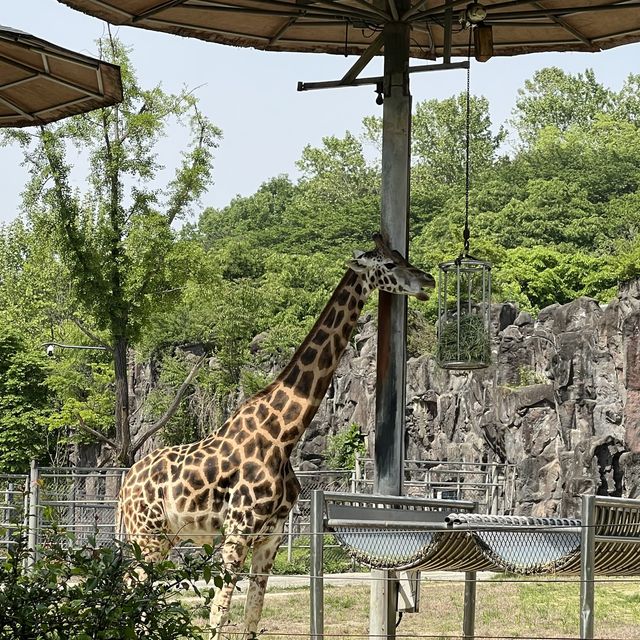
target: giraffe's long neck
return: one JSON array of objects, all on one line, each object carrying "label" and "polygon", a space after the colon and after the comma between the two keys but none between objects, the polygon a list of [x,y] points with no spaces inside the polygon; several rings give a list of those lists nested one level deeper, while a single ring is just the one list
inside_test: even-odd
[{"label": "giraffe's long neck", "polygon": [[[278,391],[287,397],[288,405],[299,405],[300,409],[297,419],[293,420],[291,425],[286,425],[283,432],[284,438],[290,445],[297,442],[317,411],[329,385],[367,298],[372,288],[363,277],[349,268],[311,330],[288,364],[273,383],[271,398],[278,399]],[[287,411],[282,415],[287,423]]]}]

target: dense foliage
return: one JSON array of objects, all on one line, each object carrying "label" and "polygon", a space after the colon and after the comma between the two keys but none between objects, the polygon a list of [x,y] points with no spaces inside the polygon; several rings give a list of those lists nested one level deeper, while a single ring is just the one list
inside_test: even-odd
[{"label": "dense foliage", "polygon": [[[224,419],[239,397],[257,390],[305,335],[339,278],[350,251],[370,246],[370,233],[378,228],[380,175],[379,154],[381,123],[379,116],[366,117],[361,133],[326,137],[319,147],[306,146],[298,163],[299,177],[274,176],[248,197],[238,197],[222,209],[209,208],[180,227],[172,223],[187,204],[186,187],[201,191],[209,175],[210,152],[218,132],[207,123],[207,145],[194,145],[184,167],[200,167],[199,179],[188,171],[170,187],[166,199],[140,182],[112,213],[122,222],[114,243],[105,182],[91,183],[91,198],[67,190],[58,201],[48,187],[47,173],[36,172],[25,193],[25,216],[0,232],[0,322],[13,328],[30,350],[46,339],[53,323],[58,340],[76,341],[89,330],[112,345],[118,320],[137,363],[151,360],[159,384],[146,405],[130,407],[142,430],[161,416],[190,369],[176,346],[207,352],[211,358],[163,434],[164,442],[181,442],[211,430]],[[494,263],[495,300],[510,300],[531,311],[585,294],[607,303],[619,282],[640,274],[640,75],[631,75],[619,92],[604,87],[591,71],[574,75],[549,67],[525,81],[509,123],[492,123],[487,99],[471,98],[471,252]],[[416,105],[413,124],[411,220],[412,261],[428,270],[460,253],[465,199],[465,100],[462,94],[445,100],[429,100]],[[108,371],[109,356],[98,352],[62,353],[48,363],[46,384],[52,403],[47,429],[73,429],[78,414],[95,430],[113,434],[113,374]],[[159,125],[146,112],[136,115],[133,101],[129,117],[142,127],[119,171],[152,175],[157,163],[153,151]],[[79,139],[96,145],[101,111],[90,120],[82,119],[42,133],[60,159],[59,174],[65,176],[64,147]],[[433,345],[434,300],[411,304],[411,355],[428,352]],[[61,237],[61,215],[72,214],[73,234]],[[174,104],[156,90],[148,94],[151,104]],[[95,173],[109,176],[109,165],[100,164]],[[113,274],[120,278],[119,297],[114,295]],[[91,282],[92,265],[104,275]],[[108,246],[118,249],[114,263]],[[143,90],[131,84],[134,98]],[[0,449],[8,446],[2,431]],[[82,251],[73,243],[82,238]],[[99,152],[94,162],[105,162]]]},{"label": "dense foliage", "polygon": [[[159,563],[145,561],[138,547],[123,543],[114,546],[74,545],[73,537],[56,530],[49,530],[35,560],[26,550],[25,538],[20,531],[12,537],[5,556],[0,561],[0,640],[124,640],[144,637],[150,640],[203,640],[206,631],[193,623],[191,613],[178,596],[191,589],[203,597],[205,606],[210,602],[216,589],[222,586],[225,578],[222,574],[212,576],[217,566],[211,556],[213,549],[185,557],[179,566],[168,560]],[[204,578],[208,585],[198,590],[196,582]]]}]

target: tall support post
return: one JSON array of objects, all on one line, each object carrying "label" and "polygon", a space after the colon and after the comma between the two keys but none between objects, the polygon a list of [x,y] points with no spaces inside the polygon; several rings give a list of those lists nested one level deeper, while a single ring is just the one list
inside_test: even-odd
[{"label": "tall support post", "polygon": [[596,497],[592,495],[582,495],[582,502],[581,566],[580,585],[580,640],[590,640],[594,639],[595,595],[595,539],[596,535],[595,526],[595,503]]},{"label": "tall support post", "polygon": [[311,540],[310,605],[310,640],[324,640],[324,610],[323,591],[324,587],[323,574],[324,494],[323,490],[313,490],[311,499],[310,524]]},{"label": "tall support post", "polygon": [[29,499],[28,522],[28,531],[27,546],[28,554],[26,560],[26,564],[27,568],[31,567],[35,562],[37,558],[37,548],[38,511],[39,493],[39,471],[34,460],[32,459],[31,464],[29,482]]},{"label": "tall support post", "polygon": [[465,572],[464,598],[463,629],[463,636],[464,640],[473,640],[475,637],[475,619],[476,599],[477,575],[475,571]]},{"label": "tall support post", "polygon": [[[383,32],[384,53],[382,161],[382,191],[381,232],[392,248],[408,256],[408,231],[410,159],[411,98],[409,88],[409,54],[410,34],[409,25],[402,22],[390,22],[385,25]],[[405,297],[379,292],[377,365],[376,424],[374,448],[375,465],[374,492],[386,495],[401,495],[404,452],[407,302]],[[370,625],[370,637],[392,639],[396,637],[397,581],[394,573],[372,570]],[[400,0],[395,2],[400,14],[409,8],[409,0]]]}]

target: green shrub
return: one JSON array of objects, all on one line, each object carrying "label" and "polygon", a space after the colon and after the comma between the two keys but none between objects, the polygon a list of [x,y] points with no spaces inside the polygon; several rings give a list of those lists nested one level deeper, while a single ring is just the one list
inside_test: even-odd
[{"label": "green shrub", "polygon": [[[118,543],[113,546],[97,547],[93,543],[74,548],[74,538],[55,529],[47,532],[35,562],[27,571],[25,562],[32,559],[26,547],[24,532],[19,531],[15,534],[6,554],[0,557],[0,640],[125,640],[139,638],[154,640],[196,640],[204,638],[204,630],[191,622],[191,614],[178,598],[181,592],[192,589],[208,603],[225,579],[222,575],[213,575],[212,548],[206,548],[203,553],[187,556],[179,567],[169,560],[156,563],[145,561],[138,545]],[[212,585],[200,592],[194,582],[201,578]]]},{"label": "green shrub", "polygon": [[327,438],[327,451],[325,459],[325,466],[329,469],[354,469],[356,453],[365,457],[367,453],[364,437],[358,424],[352,423],[347,429]]}]

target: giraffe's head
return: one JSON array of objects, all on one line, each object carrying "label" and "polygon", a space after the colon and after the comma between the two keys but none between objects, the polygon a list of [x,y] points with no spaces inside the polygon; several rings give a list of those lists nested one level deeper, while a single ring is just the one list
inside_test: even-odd
[{"label": "giraffe's head", "polygon": [[368,252],[356,252],[353,259],[348,262],[348,266],[356,272],[364,275],[372,287],[397,294],[412,295],[421,300],[427,300],[429,296],[425,289],[434,289],[435,281],[431,275],[413,266],[398,252],[389,248],[380,234],[376,233],[373,237],[377,248]]}]

